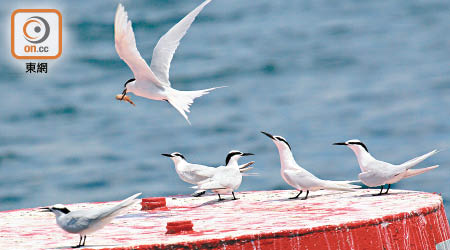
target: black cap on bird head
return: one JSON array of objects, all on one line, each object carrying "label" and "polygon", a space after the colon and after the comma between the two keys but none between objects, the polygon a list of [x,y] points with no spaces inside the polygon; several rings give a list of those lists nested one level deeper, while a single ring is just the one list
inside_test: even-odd
[{"label": "black cap on bird head", "polygon": [[129,80],[125,82],[124,87],[124,89],[122,93],[122,97],[121,100],[123,100],[126,95],[127,91],[127,88],[126,87],[128,83],[135,81],[135,78],[133,78],[129,79]]},{"label": "black cap on bird head", "polygon": [[280,136],[276,135],[275,136],[263,131],[260,132],[267,136],[271,139],[275,141],[279,141],[285,143],[291,151],[291,149],[290,144],[288,143],[286,139]]}]

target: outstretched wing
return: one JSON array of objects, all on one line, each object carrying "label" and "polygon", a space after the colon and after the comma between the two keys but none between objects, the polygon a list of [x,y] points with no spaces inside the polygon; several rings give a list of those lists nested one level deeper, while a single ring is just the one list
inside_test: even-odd
[{"label": "outstretched wing", "polygon": [[128,18],[127,12],[124,9],[123,5],[119,4],[116,12],[115,19],[114,27],[115,39],[115,47],[118,54],[121,59],[124,60],[129,67],[133,72],[136,79],[145,79],[149,80],[154,83],[161,85],[160,81],[157,78],[153,73],[148,65],[142,57],[136,47],[136,43],[131,21]]},{"label": "outstretched wing", "polygon": [[151,63],[150,67],[162,84],[166,86],[170,86],[169,78],[169,74],[170,64],[174,54],[181,40],[193,22],[204,6],[208,4],[212,0],[206,0],[196,8],[188,14],[179,22],[170,29],[165,35],[161,37],[154,49]]}]

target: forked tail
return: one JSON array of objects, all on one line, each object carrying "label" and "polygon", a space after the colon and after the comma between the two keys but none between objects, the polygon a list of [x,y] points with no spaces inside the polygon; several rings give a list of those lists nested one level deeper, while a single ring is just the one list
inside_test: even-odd
[{"label": "forked tail", "polygon": [[412,177],[429,171],[433,169],[438,167],[440,165],[434,165],[429,167],[418,169],[408,169],[404,178]]},{"label": "forked tail", "polygon": [[127,207],[139,201],[135,199],[143,193],[137,193],[125,199],[115,206],[117,206],[121,208]]},{"label": "forked tail", "polygon": [[241,173],[247,172],[248,171],[254,168],[250,166],[252,165],[256,162],[252,161],[241,165],[239,165],[239,169]]},{"label": "forked tail", "polygon": [[174,108],[178,110],[182,116],[186,119],[189,124],[191,124],[186,113],[190,113],[190,107],[194,100],[195,99],[199,97],[207,94],[211,91],[220,88],[226,87],[227,86],[224,86],[220,87],[216,87],[202,90],[190,91],[181,91],[173,89],[170,89],[168,95],[168,101]]},{"label": "forked tail", "polygon": [[410,160],[400,165],[401,166],[405,169],[409,169],[413,167],[431,156],[439,152],[439,151],[435,149],[435,150],[432,151],[428,153]]}]

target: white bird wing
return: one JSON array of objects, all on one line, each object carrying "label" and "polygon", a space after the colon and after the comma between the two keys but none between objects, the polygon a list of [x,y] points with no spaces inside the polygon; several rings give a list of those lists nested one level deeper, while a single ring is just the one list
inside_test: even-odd
[{"label": "white bird wing", "polygon": [[158,79],[152,71],[146,62],[142,57],[137,49],[136,45],[135,36],[133,31],[132,24],[130,20],[128,20],[128,16],[122,4],[119,3],[116,13],[115,18],[114,28],[115,38],[115,47],[117,52],[119,56],[129,67],[132,71],[136,79],[145,80],[149,80],[156,84],[162,85]]},{"label": "white bird wing", "polygon": [[228,187],[224,186],[216,180],[212,179],[210,179],[206,181],[199,185],[194,187],[194,188],[198,188],[203,190],[207,190],[224,189],[228,189],[226,188]]},{"label": "white bird wing", "polygon": [[287,170],[284,170],[284,174],[287,179],[293,184],[297,185],[296,189],[297,188],[308,188],[319,187],[323,186],[324,181],[318,178],[312,174],[305,170],[300,170],[291,169]]},{"label": "white bird wing", "polygon": [[370,187],[373,187],[383,185],[391,178],[392,178],[392,175],[383,174],[382,172],[368,171],[367,172],[363,172],[358,175],[359,179],[366,185]]},{"label": "white bird wing", "polygon": [[437,153],[438,151],[439,150],[434,150],[430,152],[423,155],[410,160],[406,162],[401,164],[400,166],[405,167],[403,168],[408,169],[412,167],[413,167],[431,156]]},{"label": "white bird wing", "polygon": [[213,176],[200,183],[199,183],[198,187],[202,189],[226,189],[232,187],[236,184],[237,179],[241,173],[230,168],[225,166],[221,166],[216,168],[215,167],[215,172]]},{"label": "white bird wing", "polygon": [[170,86],[169,75],[170,64],[172,60],[174,54],[176,50],[179,45],[180,41],[186,33],[189,28],[196,17],[201,11],[211,0],[206,0],[196,8],[188,14],[180,21],[175,25],[164,35],[160,39],[154,49],[151,63],[150,67],[151,69],[164,86]]},{"label": "white bird wing", "polygon": [[211,177],[214,175],[216,168],[206,166],[197,164],[190,164],[189,167],[184,170],[183,169],[183,174],[191,179],[206,179]]}]

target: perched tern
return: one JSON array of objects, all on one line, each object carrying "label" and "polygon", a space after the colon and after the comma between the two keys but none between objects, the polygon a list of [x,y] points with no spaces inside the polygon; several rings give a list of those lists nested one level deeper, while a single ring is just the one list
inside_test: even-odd
[{"label": "perched tern", "polygon": [[244,156],[254,155],[251,153],[245,153],[235,150],[231,150],[228,154],[226,158],[225,166],[221,166],[216,168],[212,176],[192,188],[204,190],[210,190],[219,195],[219,201],[223,200],[220,195],[223,194],[227,194],[231,193],[233,196],[233,200],[237,200],[234,194],[234,190],[238,189],[242,181],[242,174],[240,168],[238,164],[238,159]]},{"label": "perched tern", "polygon": [[169,80],[169,74],[170,64],[174,54],[181,40],[199,13],[211,0],[206,0],[170,29],[165,35],[161,37],[154,49],[150,67],[142,57],[137,49],[132,24],[122,4],[119,3],[115,17],[114,29],[115,37],[115,48],[120,58],[125,61],[132,71],[135,77],[125,82],[123,91],[121,97],[116,96],[116,99],[125,100],[133,104],[129,98],[125,98],[127,93],[133,93],[138,96],[154,100],[167,101],[182,114],[185,119],[190,123],[186,113],[190,112],[189,108],[195,99],[210,92],[218,87],[194,91],[181,91],[171,88],[171,84]]},{"label": "perched tern", "polygon": [[306,190],[307,191],[306,196],[301,199],[306,200],[309,194],[309,191],[314,191],[323,189],[334,190],[352,191],[356,188],[360,188],[360,186],[349,184],[356,181],[338,181],[324,180],[320,179],[309,172],[297,164],[295,160],[291,151],[291,148],[286,139],[280,136],[274,136],[270,134],[265,132],[261,132],[270,138],[275,144],[278,149],[280,157],[281,167],[281,175],[285,182],[299,191],[298,195],[294,197],[291,197],[291,199],[295,199],[299,197],[302,192]]},{"label": "perched tern", "polygon": [[[396,165],[375,159],[369,152],[365,144],[358,140],[355,139],[344,142],[335,143],[332,145],[344,145],[352,149],[356,156],[362,173],[359,174],[359,178],[361,182],[370,187],[381,186],[381,190],[377,195],[387,194],[390,188],[390,185],[399,181],[404,178],[415,176],[421,174],[438,167],[438,165],[431,166],[426,168],[418,169],[410,169],[439,151],[435,150],[428,153],[410,160],[399,165]],[[385,184],[389,184],[387,190],[383,194],[383,188]]]},{"label": "perched tern", "polygon": [[[191,184],[198,184],[212,177],[217,169],[218,168],[197,164],[189,163],[181,153],[177,152],[174,152],[170,154],[161,154],[164,156],[168,157],[172,159],[174,163],[176,171],[179,177],[184,181]],[[241,173],[245,172],[252,169],[251,165],[255,162],[253,161],[238,166]],[[200,189],[193,193],[192,196],[197,197],[205,194],[206,190],[202,190]]]},{"label": "perched tern", "polygon": [[89,235],[102,228],[109,223],[125,209],[130,206],[136,203],[139,200],[134,200],[142,193],[137,193],[113,206],[104,208],[71,211],[62,204],[58,204],[48,207],[41,208],[41,212],[51,212],[55,213],[57,225],[68,233],[79,234],[80,238],[79,244],[73,248],[81,247],[85,245],[87,235]]}]

